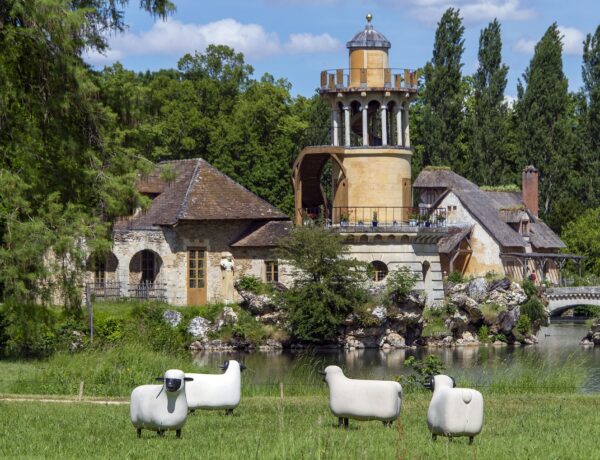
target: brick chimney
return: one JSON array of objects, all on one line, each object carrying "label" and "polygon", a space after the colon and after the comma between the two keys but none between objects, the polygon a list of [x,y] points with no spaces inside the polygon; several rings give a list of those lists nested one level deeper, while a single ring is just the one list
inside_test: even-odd
[{"label": "brick chimney", "polygon": [[522,173],[522,200],[525,205],[535,217],[538,217],[538,184],[539,170],[530,165],[525,167]]}]

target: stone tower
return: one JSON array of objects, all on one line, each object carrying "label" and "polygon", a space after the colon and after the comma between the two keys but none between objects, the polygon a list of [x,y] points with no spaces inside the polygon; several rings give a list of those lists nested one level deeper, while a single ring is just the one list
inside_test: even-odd
[{"label": "stone tower", "polygon": [[[407,69],[394,69],[389,66],[388,51],[392,44],[372,27],[372,15],[368,14],[366,27],[346,43],[349,51],[349,68],[321,71],[320,94],[332,111],[327,145],[311,146],[304,149],[295,162],[293,176],[295,193],[296,223],[301,224],[308,216],[321,218],[333,225],[377,225],[384,227],[408,223],[411,203],[411,157],[409,125],[409,103],[417,94],[417,73]],[[331,187],[323,186],[322,172],[331,159]]]}]

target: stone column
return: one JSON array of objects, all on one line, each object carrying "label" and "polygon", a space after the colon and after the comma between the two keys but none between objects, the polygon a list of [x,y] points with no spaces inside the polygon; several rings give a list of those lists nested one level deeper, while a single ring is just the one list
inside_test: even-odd
[{"label": "stone column", "polygon": [[403,130],[402,126],[403,122],[402,117],[403,119],[403,111],[401,106],[396,104],[395,108],[396,122],[396,145],[402,146],[404,145],[403,138]]},{"label": "stone column", "polygon": [[337,108],[333,108],[335,109],[332,109],[332,131],[331,142],[333,146],[339,146],[340,144],[339,137],[339,128],[340,122],[339,115],[339,111]]},{"label": "stone column", "polygon": [[368,108],[367,106],[363,104],[362,109],[362,128],[363,146],[368,146],[369,144],[368,133]]},{"label": "stone column", "polygon": [[408,102],[405,102],[403,106],[404,121],[403,126],[403,143],[404,147],[409,148],[410,146],[409,122],[409,106]]},{"label": "stone column", "polygon": [[382,145],[385,146],[388,144],[387,133],[387,106],[383,105],[381,107],[381,121],[382,129],[381,133],[382,139]]},{"label": "stone column", "polygon": [[343,107],[344,113],[344,117],[345,139],[345,146],[349,146],[351,145],[350,134],[350,108],[349,106],[345,106]]}]

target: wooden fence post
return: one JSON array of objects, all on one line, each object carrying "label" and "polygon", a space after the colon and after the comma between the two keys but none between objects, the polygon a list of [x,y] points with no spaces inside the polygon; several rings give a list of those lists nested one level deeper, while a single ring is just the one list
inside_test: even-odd
[{"label": "wooden fence post", "polygon": [[284,396],[284,387],[283,382],[280,382],[279,386],[280,388],[280,398],[283,402]]},{"label": "wooden fence post", "polygon": [[78,400],[81,401],[82,401],[83,397],[84,385],[84,381],[80,381],[79,391],[79,395]]}]

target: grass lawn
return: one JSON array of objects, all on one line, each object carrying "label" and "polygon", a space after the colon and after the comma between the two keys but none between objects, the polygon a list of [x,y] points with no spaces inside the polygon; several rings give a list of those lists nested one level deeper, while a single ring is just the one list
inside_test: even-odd
[{"label": "grass lawn", "polygon": [[145,431],[142,439],[137,439],[129,418],[129,406],[0,401],[0,458],[40,457],[49,458],[139,458],[310,459],[317,458],[336,459],[446,459],[600,459],[600,445],[597,438],[600,421],[600,397],[568,394],[554,394],[513,396],[495,395],[485,396],[486,410],[483,432],[470,447],[467,438],[459,438],[450,443],[443,437],[432,443],[425,421],[430,394],[421,393],[407,395],[403,406],[400,425],[385,429],[380,422],[350,422],[350,430],[341,430],[336,427],[337,420],[329,413],[326,395],[285,398],[283,403],[276,397],[253,396],[244,398],[234,417],[226,417],[220,412],[201,412],[189,417],[181,440],[177,440],[172,432],[159,439],[154,433]]}]

